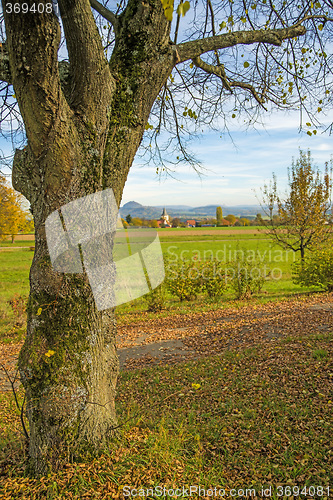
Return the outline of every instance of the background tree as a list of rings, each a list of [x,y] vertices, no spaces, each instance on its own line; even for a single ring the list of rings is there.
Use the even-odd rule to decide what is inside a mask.
[[[319,170],[313,167],[310,151],[305,152],[300,150],[298,159],[292,162],[292,167],[288,174],[289,192],[282,198],[278,193],[276,177],[273,175],[273,181],[269,186],[265,186],[263,190],[263,202],[266,206],[266,213],[269,217],[269,221],[266,226],[269,234],[278,244],[284,248],[293,250],[295,252],[300,252],[301,260],[304,260],[305,251],[313,249],[317,244],[326,240],[331,233],[331,226],[328,222],[330,216],[332,184],[331,171],[326,163],[323,177]],[[274,217],[276,211],[279,218],[278,226]]]
[[[230,214],[228,215],[224,218],[230,222],[230,225],[234,225],[237,219],[236,218],[233,214]]]
[[[157,220],[152,220],[150,224],[150,227],[154,228],[158,228],[159,226]]]
[[[279,225],[280,223],[280,217],[276,214],[274,214],[272,218],[272,221],[274,225]]]
[[[31,213],[26,212],[26,218],[23,228],[22,226],[22,231],[26,233],[33,233],[34,231],[34,222]]]
[[[219,205],[216,209],[216,220],[217,226],[220,226],[222,223],[223,216],[222,213],[222,209]]]
[[[13,244],[15,236],[20,230],[28,230],[31,225],[27,211],[22,210],[23,197],[12,188],[9,187],[4,176],[0,176],[0,239],[5,239],[7,235],[11,235]]]
[[[241,220],[240,221],[241,225],[245,226],[249,226],[250,224],[250,222],[248,218],[243,217],[239,219]]]
[[[258,213],[255,218],[254,220],[254,224],[257,225],[264,225],[265,223],[264,219],[263,218],[261,213]]]
[[[177,218],[173,218],[172,220],[172,224],[171,222],[172,227],[176,228],[179,227],[180,223],[181,222],[179,218],[175,217]]]
[[[218,223],[217,222],[216,218],[206,218],[208,219],[204,219],[202,222],[205,224],[209,224],[214,226]]]
[[[59,466],[88,449],[92,456],[104,448],[116,425],[115,392],[118,369],[115,341],[114,310],[97,311],[86,274],[60,274],[52,268],[47,247],[44,224],[48,215],[72,200],[112,187],[119,207],[128,172],[140,145],[140,152],[163,168],[185,161],[196,166],[196,161],[186,147],[186,139],[206,126],[227,127],[229,120],[256,121],[260,112],[278,108],[299,109],[309,122],[309,134],[319,122],[321,110],[330,104],[330,59],[326,45],[331,35],[332,1],[328,0],[312,3],[307,0],[265,2],[217,0],[202,0],[191,6],[191,16],[183,17],[189,4],[160,1],[123,0],[112,11],[95,0],[58,0],[57,11],[50,12],[50,0],[38,0],[40,14],[33,11],[36,1],[17,0],[2,0],[4,24],[1,29],[0,72],[2,105],[0,118],[5,122],[12,119],[12,126],[22,118],[26,140],[24,148],[16,150],[13,165],[13,186],[30,201],[35,223],[35,252],[30,275],[27,336],[19,358],[20,375],[25,389],[30,430],[29,451],[32,467],[43,474],[48,466]]]
[[[131,224],[132,222],[132,218],[130,214],[129,214],[125,217],[127,224]]]
[[[126,229],[128,226],[128,225],[127,221],[123,218],[121,218],[121,222],[122,222],[124,228]]]
[[[133,217],[131,221],[131,225],[138,227],[140,227],[144,224],[143,223],[142,219],[135,217]]]

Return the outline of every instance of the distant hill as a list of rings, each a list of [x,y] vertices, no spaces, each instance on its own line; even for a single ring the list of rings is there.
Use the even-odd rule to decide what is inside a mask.
[[[171,218],[196,218],[215,217],[217,205],[210,205],[198,207],[192,207],[185,205],[175,205],[145,206],[134,201],[130,201],[120,208],[120,213],[121,217],[125,217],[129,214],[134,217],[149,219],[159,219],[162,213],[164,206]],[[259,205],[241,205],[229,207],[221,205],[224,216],[232,214],[238,217],[255,217],[257,213],[263,212]]]
[[[139,203],[134,201],[131,201],[127,203],[123,206],[123,209],[128,209],[128,210],[132,209],[136,209],[144,206]]]

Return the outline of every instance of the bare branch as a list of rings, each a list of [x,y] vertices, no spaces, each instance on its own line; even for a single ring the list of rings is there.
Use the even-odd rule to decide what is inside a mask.
[[[253,96],[260,105],[266,109],[263,105],[265,101],[264,97],[260,97],[260,96],[256,90],[251,84],[241,81],[229,80],[226,75],[223,63],[218,66],[211,65],[203,61],[200,57],[197,57],[192,60],[195,65],[204,71],[210,74],[214,74],[220,78],[221,78],[224,89],[225,87],[229,92],[233,93],[232,87],[236,87],[244,89],[250,91]]]
[[[274,30],[238,31],[211,37],[204,39],[200,39],[187,42],[177,45],[176,47],[179,58],[179,62],[183,62],[189,59],[192,59],[207,52],[234,46],[240,44],[249,45],[255,43],[266,43],[277,46],[281,46],[283,40],[303,35],[306,33],[306,28],[301,25],[297,25],[287,28],[278,29]]]
[[[17,368],[14,378],[12,379],[9,374],[5,366],[1,363],[0,368],[2,368],[6,375],[9,382],[10,382],[12,391],[14,396],[15,402],[17,408],[20,412],[20,418],[24,434],[28,442],[29,440],[29,435],[25,425],[23,414],[24,407],[25,401],[25,395],[21,408],[18,401],[16,392],[15,387],[15,383],[18,379],[19,370]]]
[[[220,78],[221,78],[223,85],[228,91],[232,92],[232,89],[226,75],[223,64],[216,66],[209,64],[205,62],[199,57],[196,57],[192,59],[192,60],[195,66],[210,74],[214,74]]]
[[[250,84],[245,82],[237,81],[231,81],[229,82],[231,87],[236,87],[244,89],[250,91],[253,96],[258,103],[267,111],[267,108],[263,105],[265,101],[265,98],[260,96],[254,87]]]
[[[114,32],[117,33],[118,29],[118,19],[116,15],[111,11],[105,7],[97,0],[90,0],[90,3],[93,9],[94,9],[104,18],[111,23],[114,29]]]

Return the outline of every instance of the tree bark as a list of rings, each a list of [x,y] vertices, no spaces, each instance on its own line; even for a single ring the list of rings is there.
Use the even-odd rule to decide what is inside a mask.
[[[46,241],[45,220],[54,211],[71,201],[107,188],[112,188],[119,207],[128,172],[142,138],[152,105],[174,65],[174,53],[169,43],[170,24],[165,18],[160,0],[154,0],[146,4],[132,0],[119,18],[117,41],[110,64],[105,59],[88,0],[59,0],[69,55],[71,62],[65,84],[61,88],[57,58],[59,39],[59,25],[55,16],[32,16],[28,14],[14,26],[7,15],[8,49],[13,83],[26,128],[28,144],[25,149],[16,151],[13,168],[13,186],[30,200],[35,224],[35,252],[30,272],[30,292],[27,310],[28,322],[26,339],[19,357],[19,368],[26,395],[30,437],[29,442],[30,470],[34,473],[42,474],[86,453],[95,454],[106,448],[117,422],[115,407],[116,382],[119,368],[115,344],[116,329],[114,310],[98,311],[86,274],[69,274],[56,272],[52,267]],[[17,30],[24,31],[23,44],[16,42]],[[43,52],[44,58],[35,60],[37,50]],[[24,51],[24,64],[20,64],[20,54]],[[82,43],[77,47],[78,36]]]

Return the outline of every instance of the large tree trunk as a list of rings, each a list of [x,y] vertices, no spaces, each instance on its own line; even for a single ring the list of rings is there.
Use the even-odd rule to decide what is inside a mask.
[[[63,182],[63,188],[56,182],[51,181],[48,186],[40,179],[40,186],[31,195],[31,205],[35,222],[35,253],[30,273],[30,293],[27,311],[28,317],[27,337],[19,358],[19,366],[22,380],[26,393],[30,435],[29,452],[33,470],[42,473],[80,455],[85,451],[93,453],[105,446],[117,422],[115,412],[115,392],[118,370],[118,361],[115,346],[115,329],[114,310],[98,311],[86,274],[69,274],[56,272],[52,266],[46,241],[45,220],[50,213],[71,201],[96,191],[98,183],[94,176],[96,172],[93,166],[96,159],[96,148],[90,158],[91,171],[87,174],[90,154],[72,150],[74,162],[81,166],[68,183]],[[22,154],[16,153],[13,176],[17,185],[25,178],[20,176],[22,164],[27,168],[28,149]],[[62,160],[50,151],[49,160],[55,164]],[[44,170],[43,162],[33,166]],[[67,141],[66,145],[69,151],[72,145]]]
[[[56,272],[52,266],[47,246],[45,227],[46,218],[54,211],[76,199],[111,187],[119,207],[126,178],[142,138],[152,105],[171,71],[175,56],[169,43],[170,23],[166,21],[160,0],[146,4],[132,0],[119,19],[117,40],[111,61],[107,65],[99,39],[93,37],[96,31],[88,0],[76,0],[74,8],[68,0],[59,0],[70,59],[73,54],[69,77],[61,91],[57,62],[54,58],[59,44],[59,27],[56,19],[36,16],[18,28],[25,31],[25,44],[20,48],[14,41],[16,25],[8,27],[8,46],[12,65],[18,64],[21,49],[25,54],[25,59],[34,62],[34,48],[38,43],[45,46],[44,59],[38,60],[40,79],[29,87],[25,72],[16,71],[14,86],[27,131],[28,147],[16,152],[13,169],[13,186],[30,200],[35,224],[35,253],[30,273],[30,293],[27,311],[28,317],[27,337],[19,357],[19,367],[26,395],[30,435],[29,449],[31,469],[38,473],[43,473],[85,453],[95,454],[106,446],[117,423],[115,411],[115,391],[118,372],[118,360],[115,345],[116,328],[113,309],[98,312],[86,274],[69,274]],[[71,16],[66,17],[66,7],[71,8]],[[85,29],[89,31],[88,41],[84,35]],[[74,45],[81,36],[79,48]],[[25,97],[29,90],[29,102]]]

